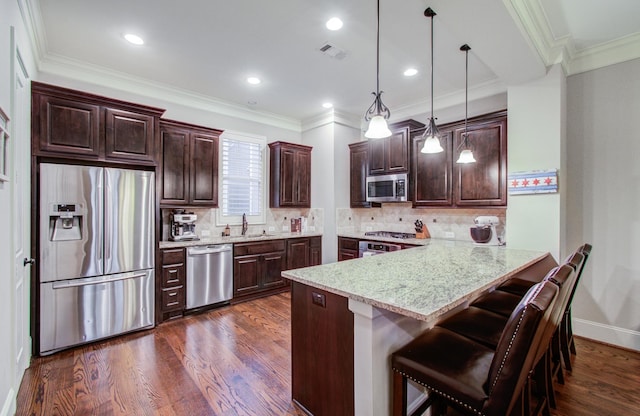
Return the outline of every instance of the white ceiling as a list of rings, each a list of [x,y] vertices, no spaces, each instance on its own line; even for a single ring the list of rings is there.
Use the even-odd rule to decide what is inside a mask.
[[[63,76],[69,75],[122,89],[135,85],[192,97],[252,115],[269,115],[300,122],[327,112],[320,104],[330,100],[338,111],[360,117],[372,102],[375,80],[376,0],[184,0],[121,0],[99,1],[73,0],[26,0],[31,17],[40,72]],[[640,57],[640,0],[380,0],[380,88],[384,91],[383,100],[394,115],[425,113],[430,107],[430,22],[422,13],[428,5],[437,12],[434,22],[434,91],[437,107],[446,105],[447,97],[461,98],[464,86],[464,53],[458,50],[463,43],[470,44],[469,83],[475,98],[506,91],[506,87],[543,76],[549,64],[560,63],[570,74]],[[318,51],[326,42],[345,51],[344,59],[332,58]],[[135,32],[146,40],[145,46],[132,46],[121,38],[125,32]],[[332,16],[340,16],[345,26],[335,33],[327,30],[323,24]],[[417,76],[408,79],[401,74],[410,65],[420,70]],[[264,82],[256,86],[246,84],[249,75],[259,76]]]

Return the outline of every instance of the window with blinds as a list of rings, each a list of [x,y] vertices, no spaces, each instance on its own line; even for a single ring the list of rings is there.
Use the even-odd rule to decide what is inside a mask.
[[[242,215],[246,213],[249,223],[265,223],[265,193],[264,189],[265,177],[265,159],[266,139],[232,134],[223,134],[221,138],[220,161],[220,191],[219,224],[240,224]]]

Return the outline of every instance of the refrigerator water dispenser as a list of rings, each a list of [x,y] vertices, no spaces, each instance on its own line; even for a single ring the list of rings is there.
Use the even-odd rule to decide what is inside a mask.
[[[82,221],[83,213],[81,204],[54,204],[50,212],[49,219],[49,231],[50,241],[61,241],[82,240]]]

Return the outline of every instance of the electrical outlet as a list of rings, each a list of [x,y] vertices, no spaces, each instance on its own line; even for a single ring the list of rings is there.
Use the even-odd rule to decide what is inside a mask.
[[[453,232],[444,232],[444,238],[450,239],[454,239],[455,237],[455,233]]]
[[[268,226],[268,231],[271,232],[275,231],[275,227],[271,226],[269,228]]]
[[[308,226],[308,230],[311,232],[314,232],[315,230],[315,226]]]
[[[201,230],[201,236],[204,237],[210,237],[210,231],[208,230]]]
[[[282,230],[284,232],[288,232],[289,230],[288,226],[287,225],[283,225]]]

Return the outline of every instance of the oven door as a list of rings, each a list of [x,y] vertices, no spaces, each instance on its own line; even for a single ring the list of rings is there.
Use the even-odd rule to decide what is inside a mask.
[[[359,241],[359,257],[366,257],[374,255],[383,254],[388,252],[400,250],[402,247],[396,244],[379,242],[371,241]]]

